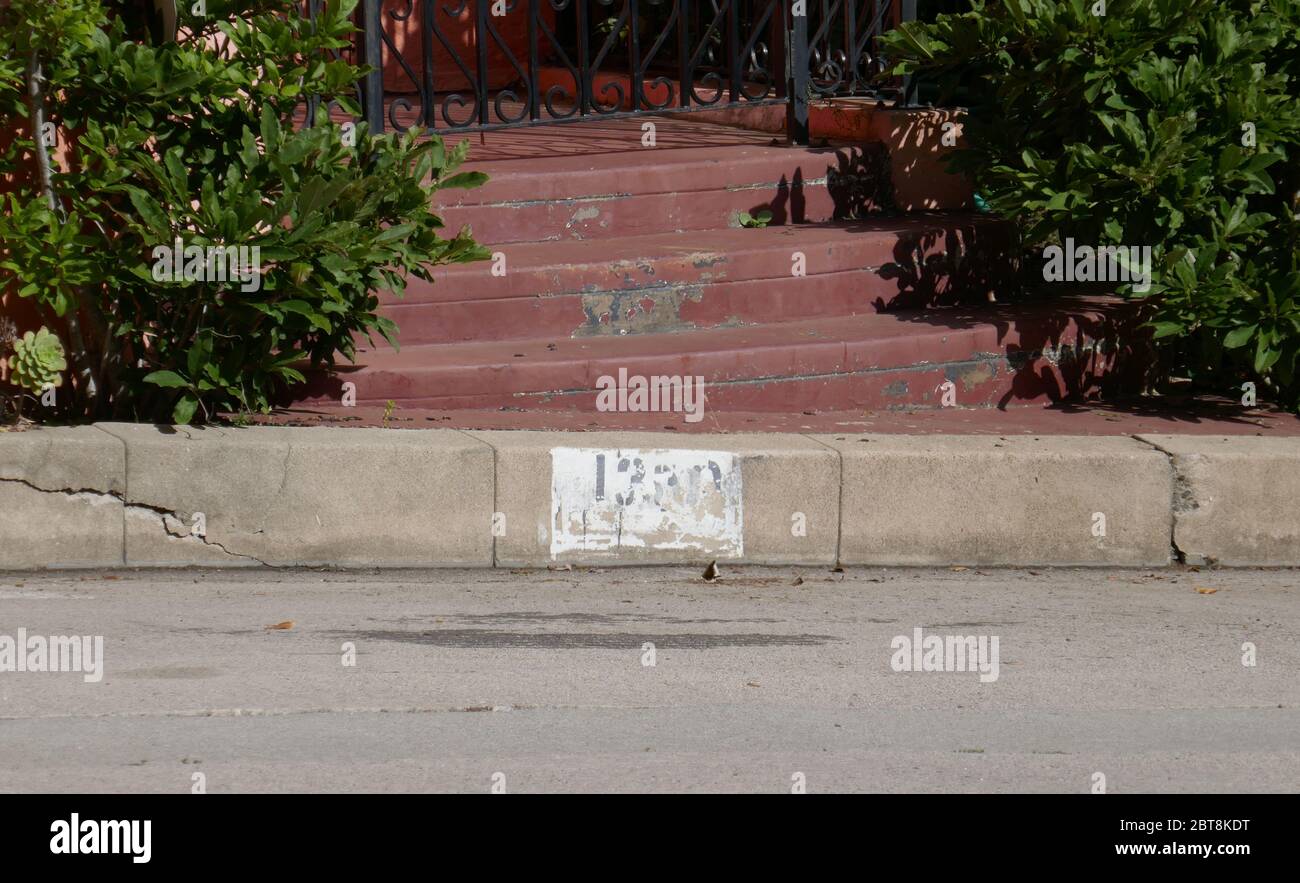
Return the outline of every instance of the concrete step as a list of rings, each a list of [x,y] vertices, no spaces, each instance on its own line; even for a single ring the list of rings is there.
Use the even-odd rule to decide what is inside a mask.
[[[701,146],[672,148],[639,148],[636,141],[609,152],[473,162],[470,167],[489,176],[488,182],[478,189],[441,191],[436,206],[450,229],[469,224],[479,242],[490,245],[516,242],[605,239],[645,234],[735,227],[739,212],[771,211],[775,225],[856,217],[888,207],[889,168],[887,152],[878,144],[816,148],[753,144],[715,145],[704,141],[716,127],[701,128]]]
[[[983,216],[934,214],[746,229],[726,229],[620,237],[599,242],[518,243],[500,246],[500,262],[481,262],[438,268],[434,283],[413,279],[401,300],[387,296],[382,312],[398,324],[403,345],[459,341],[642,334],[857,315],[895,307],[918,308],[982,301],[1001,287],[1009,263],[1007,227]]]
[[[360,354],[358,366],[346,367],[333,378],[316,378],[289,404],[309,406],[338,404],[346,383],[354,384],[357,404],[383,404],[390,399],[402,408],[511,408],[596,411],[600,377],[701,376],[707,387],[707,408],[731,411],[785,411],[944,406],[942,385],[951,380],[955,406],[980,407],[1081,398],[1132,380],[1128,372],[1141,361],[1122,358],[1135,350],[1136,308],[1111,297],[1074,297],[1042,303],[887,312],[691,332],[420,345]]]

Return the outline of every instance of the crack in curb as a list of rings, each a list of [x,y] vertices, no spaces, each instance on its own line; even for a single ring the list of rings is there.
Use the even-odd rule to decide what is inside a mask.
[[[122,504],[124,521],[128,512],[136,512],[154,516],[168,538],[181,540],[196,539],[204,545],[214,547],[230,556],[249,560],[268,567],[272,566],[254,556],[233,551],[220,542],[210,539],[205,535],[195,534],[185,526],[185,520],[180,513],[160,506],[126,500],[123,493],[92,488],[54,488],[42,487],[26,479],[0,477],[0,482],[19,484],[41,493],[63,496],[70,500],[82,499],[94,502],[113,501]]]
[[[281,465],[282,476],[280,484],[277,490],[277,497],[282,496],[287,484],[288,476],[288,466],[292,451],[293,446],[291,442],[286,441],[286,447],[284,460]]]
[[[844,489],[844,458],[843,451],[807,433],[800,433],[801,437],[805,438],[835,454],[838,473],[837,488],[837,494],[835,560],[835,567],[842,566],[843,527],[844,523],[843,493]]]
[[[232,557],[245,559],[267,567],[274,566],[252,555],[236,552],[230,549],[223,543],[209,538],[206,532],[197,534],[185,526],[185,520],[180,513],[161,507],[146,504],[123,501],[124,515],[132,511],[156,516],[167,537],[184,542],[192,539],[197,540],[204,545],[214,547]]]
[[[1183,565],[1188,564],[1188,554],[1177,545],[1177,531],[1179,515],[1199,508],[1191,483],[1181,470],[1174,454],[1157,444],[1137,435],[1131,435],[1130,438],[1164,455],[1169,465],[1172,475],[1172,490],[1170,506],[1171,517],[1170,538],[1171,555],[1176,563]]]

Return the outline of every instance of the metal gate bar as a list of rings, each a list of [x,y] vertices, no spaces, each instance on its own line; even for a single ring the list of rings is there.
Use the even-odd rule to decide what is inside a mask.
[[[364,116],[372,131],[405,130],[414,124],[444,134],[691,112],[728,107],[786,105],[787,139],[807,144],[809,101],[848,95],[904,100],[908,84],[881,80],[886,64],[876,53],[876,37],[916,14],[916,0],[418,0],[362,0],[358,47],[360,60],[372,68],[359,89]]]

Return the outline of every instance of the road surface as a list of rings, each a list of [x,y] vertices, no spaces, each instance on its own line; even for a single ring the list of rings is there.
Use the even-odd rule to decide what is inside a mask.
[[[379,572],[252,570],[0,574],[0,636],[103,636],[102,673],[0,671],[0,790],[75,792],[298,792],[679,791],[1090,792],[1103,780],[1107,793],[1300,791],[1300,571],[735,568],[709,584],[692,568]],[[996,681],[978,671],[905,671],[897,648],[919,628],[924,636],[998,638]]]

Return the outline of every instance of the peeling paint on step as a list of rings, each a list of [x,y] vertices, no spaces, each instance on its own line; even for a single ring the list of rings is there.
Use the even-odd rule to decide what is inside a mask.
[[[671,331],[693,328],[693,323],[683,321],[681,317],[682,305],[687,301],[699,303],[703,298],[702,285],[676,285],[668,287],[632,289],[625,291],[606,291],[582,294],[582,308],[587,320],[572,335],[576,337]]]
[[[975,364],[968,364],[946,367],[944,373],[946,379],[961,384],[965,391],[969,391],[997,378],[997,367],[993,362],[983,361]]]
[[[600,210],[595,207],[583,207],[574,212],[566,226],[570,228],[580,223],[598,218],[600,215]]]

